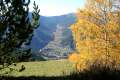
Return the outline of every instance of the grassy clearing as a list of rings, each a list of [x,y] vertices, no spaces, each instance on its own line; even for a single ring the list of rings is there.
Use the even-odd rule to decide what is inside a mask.
[[[89,69],[89,70],[82,71],[73,73],[70,73],[74,71],[74,69],[72,65],[73,64],[66,60],[57,60],[55,61],[49,61],[33,62],[24,62],[18,63],[17,67],[15,68],[18,69],[19,69],[21,65],[25,65],[26,69],[24,71],[20,72],[15,72],[15,71],[9,74],[7,75],[9,76],[4,75],[6,76],[0,76],[0,80],[120,80],[120,70],[114,69],[110,69],[110,67],[102,67],[95,65],[97,66],[91,66]]]
[[[12,76],[18,77],[23,76],[27,76],[25,77],[30,76],[60,76],[65,75],[63,76],[68,75],[74,70],[73,66],[72,62],[71,64],[68,60],[50,60],[52,61],[47,61],[33,62],[22,62],[17,64],[17,67],[14,68],[19,69],[21,65],[24,65],[26,69],[24,71],[20,72],[14,71],[7,75]]]

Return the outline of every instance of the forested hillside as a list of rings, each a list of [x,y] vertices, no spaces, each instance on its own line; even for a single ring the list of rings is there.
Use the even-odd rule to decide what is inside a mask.
[[[39,55],[40,54],[49,58],[50,58],[50,57],[54,59],[67,58],[68,55],[72,52],[73,52],[74,48],[74,43],[72,35],[70,29],[68,27],[64,27],[59,25],[57,25],[57,29],[56,30],[53,34],[54,35],[54,39],[47,44],[44,48],[39,51]]]
[[[56,33],[54,32],[59,33],[59,32],[56,32],[56,30],[58,25],[62,26],[64,29],[63,34],[64,34],[66,35],[61,35],[62,38],[62,36],[65,38],[61,39],[65,41],[63,42],[67,42],[63,44],[65,44],[69,46],[71,46],[71,48],[73,48],[72,44],[74,43],[69,42],[71,43],[67,43],[68,40],[69,41],[73,41],[71,40],[73,39],[68,37],[72,36],[70,29],[68,29],[70,25],[74,23],[76,21],[76,17],[75,14],[67,14],[65,15],[57,16],[49,17],[41,16],[40,19],[40,26],[35,30],[34,31],[34,35],[31,42],[30,46],[31,46],[33,52],[39,52],[39,50],[47,46],[48,43],[49,45],[49,42],[53,41],[55,37],[54,34]]]

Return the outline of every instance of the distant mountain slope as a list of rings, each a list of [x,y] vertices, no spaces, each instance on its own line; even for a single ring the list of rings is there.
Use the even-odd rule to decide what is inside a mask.
[[[53,57],[54,59],[57,58],[55,59],[66,58],[67,57],[69,53],[73,51],[74,47],[73,41],[72,37],[71,32],[67,27],[62,27],[64,26],[57,25],[57,28],[55,32],[54,33],[54,40],[49,42],[40,52],[40,54],[44,56],[49,58]]]
[[[66,34],[68,35],[64,35],[63,34],[64,38],[63,42],[65,42],[68,40],[64,37],[67,37],[71,35],[71,32],[68,31],[71,31],[67,29],[68,27],[76,21],[76,17],[75,14],[69,14],[65,15],[57,16],[50,17],[40,16],[40,26],[35,30],[34,31],[34,35],[31,41],[30,47],[31,47],[33,52],[37,52],[41,49],[45,48],[49,43],[50,42],[54,40],[54,33],[56,30],[58,25],[63,26],[61,27],[66,28],[63,30],[67,30],[69,33]],[[72,38],[67,39],[70,40],[72,40]],[[67,43],[61,43],[64,45]],[[68,44],[71,45],[71,43]]]

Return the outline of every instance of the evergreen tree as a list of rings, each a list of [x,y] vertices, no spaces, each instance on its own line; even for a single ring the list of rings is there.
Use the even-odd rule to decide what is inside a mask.
[[[40,10],[39,10],[37,5],[36,5],[34,1],[34,10],[32,14],[33,14],[32,17],[32,21],[29,20],[29,15],[28,17],[29,11],[29,10],[28,6],[30,2],[30,0],[0,0],[0,65],[2,65],[4,66],[0,69],[4,68],[5,64],[10,65],[14,62],[19,61],[19,58],[22,59],[23,55],[26,59],[31,56],[30,55],[29,53],[32,51],[28,48],[24,48],[23,46],[25,45],[29,45],[31,38],[33,34],[32,34],[34,29],[38,26],[39,16],[39,14]],[[21,57],[19,53],[23,54],[22,55]],[[25,53],[25,57],[24,55]]]

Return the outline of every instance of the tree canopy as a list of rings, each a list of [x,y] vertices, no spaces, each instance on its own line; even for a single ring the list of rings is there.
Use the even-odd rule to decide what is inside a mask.
[[[81,69],[80,66],[82,66],[86,67],[87,65],[95,62],[98,61],[100,61],[96,63],[103,65],[112,65],[113,63],[117,65],[119,64],[120,56],[119,57],[120,49],[120,21],[119,23],[120,15],[120,8],[117,7],[120,5],[116,5],[116,0],[87,0],[87,2],[85,8],[81,10],[82,9],[78,10],[77,17],[78,17],[76,23],[74,23],[71,27],[71,29],[73,33],[74,39],[76,43],[76,52],[74,53],[78,53],[80,54],[76,54],[80,57],[76,57],[77,58],[77,62],[76,63],[78,67],[76,68]],[[73,62],[74,60],[74,59],[71,54],[70,60],[71,59],[73,59]],[[77,56],[75,55],[74,54],[73,57]],[[83,62],[85,62],[84,66],[83,64]],[[76,62],[76,59],[75,60]],[[114,63],[115,62],[117,63]]]

